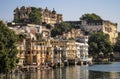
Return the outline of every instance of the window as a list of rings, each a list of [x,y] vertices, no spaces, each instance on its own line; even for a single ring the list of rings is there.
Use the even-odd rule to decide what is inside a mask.
[[[36,56],[33,56],[33,62],[36,62]]]

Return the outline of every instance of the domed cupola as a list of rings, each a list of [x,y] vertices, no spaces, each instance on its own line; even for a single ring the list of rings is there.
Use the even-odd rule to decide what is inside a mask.
[[[55,12],[54,7],[52,13],[55,14],[56,14],[56,10]]]

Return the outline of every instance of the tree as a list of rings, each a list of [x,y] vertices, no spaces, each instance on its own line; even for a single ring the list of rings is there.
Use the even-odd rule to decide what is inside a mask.
[[[120,38],[120,32],[118,32],[118,36],[117,39],[119,42]]]
[[[23,41],[26,37],[26,35],[24,34],[18,34],[17,37],[17,42],[23,42]]]
[[[53,28],[52,27],[50,24],[46,24],[46,28],[49,29]]]
[[[114,46],[114,51],[116,52],[120,52],[120,40],[118,40]]]
[[[32,7],[32,10],[29,16],[30,23],[39,24],[41,22],[41,18],[42,14],[41,16],[41,11],[38,9],[34,7]]]
[[[59,28],[55,27],[55,28],[51,30],[51,37],[56,37],[54,36],[61,35],[62,34],[62,30]]]
[[[89,38],[88,45],[89,43],[89,54],[91,54],[93,56],[98,56],[99,53],[102,52],[104,56],[107,56],[109,52],[110,54],[113,50],[113,47],[110,41],[109,40],[109,36],[101,32],[99,32],[92,34]]]
[[[60,23],[56,25],[56,27],[51,30],[51,36],[54,37],[58,35],[62,35],[64,33],[62,32],[67,32],[71,30],[72,29],[72,25],[69,23],[62,22],[64,23]]]
[[[82,15],[80,19],[81,20],[102,20],[102,18],[98,15],[97,15],[94,13],[90,14],[89,13]]]
[[[114,48],[114,52],[119,52],[120,54],[120,32],[118,32],[117,42],[115,43]]]
[[[16,66],[18,58],[17,60],[17,54],[18,52],[16,46],[17,37],[13,31],[7,28],[7,27],[1,20],[0,23],[0,73],[8,73],[12,71]]]

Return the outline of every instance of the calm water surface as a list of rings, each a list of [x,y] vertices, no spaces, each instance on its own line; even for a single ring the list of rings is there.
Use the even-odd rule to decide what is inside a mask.
[[[116,62],[112,64],[97,65],[87,66],[70,66],[61,68],[46,70],[39,70],[35,72],[28,72],[20,73],[16,73],[11,76],[11,79],[120,79],[120,62]],[[4,79],[2,78],[0,78],[0,79]]]

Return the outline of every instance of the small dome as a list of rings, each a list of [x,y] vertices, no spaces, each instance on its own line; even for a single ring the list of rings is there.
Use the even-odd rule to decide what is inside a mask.
[[[54,7],[52,13],[55,14],[56,14],[56,10],[55,12]]]

